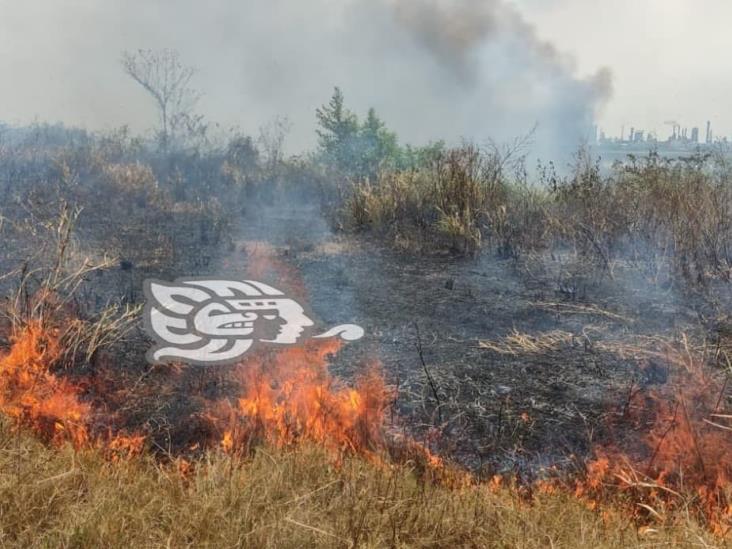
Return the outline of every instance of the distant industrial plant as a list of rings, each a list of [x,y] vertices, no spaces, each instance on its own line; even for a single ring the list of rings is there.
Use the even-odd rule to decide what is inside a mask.
[[[630,127],[627,132],[625,126],[621,128],[620,136],[609,137],[595,125],[594,129],[593,142],[601,149],[612,151],[643,151],[651,149],[669,152],[691,152],[721,145],[725,146],[729,144],[728,138],[715,136],[712,127],[711,121],[707,121],[703,141],[700,137],[700,128],[695,126],[690,128],[684,127],[674,120],[668,120],[664,124],[670,127],[670,133],[665,137],[659,137],[655,131],[647,131]]]

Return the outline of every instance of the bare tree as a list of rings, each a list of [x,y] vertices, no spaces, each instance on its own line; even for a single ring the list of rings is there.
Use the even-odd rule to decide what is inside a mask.
[[[260,127],[257,141],[264,154],[264,158],[268,169],[271,173],[280,165],[284,158],[284,147],[286,138],[292,127],[290,120],[284,116],[277,116],[266,124]]]
[[[177,128],[182,127],[190,131],[195,127],[200,126],[200,117],[193,115],[193,110],[201,95],[189,85],[195,70],[182,64],[177,51],[168,49],[156,50],[140,50],[133,52],[124,51],[121,61],[124,71],[147,91],[154,98],[158,110],[160,127],[159,136],[163,149],[167,149],[175,134]]]

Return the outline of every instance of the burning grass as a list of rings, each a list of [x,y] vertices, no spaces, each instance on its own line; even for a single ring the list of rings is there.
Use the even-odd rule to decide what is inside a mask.
[[[212,393],[184,391],[177,383],[189,376],[185,366],[172,366],[183,375],[166,377],[164,408],[175,398],[200,402],[200,409],[168,416],[192,439],[186,450],[155,447],[144,429],[128,434],[111,412],[117,398],[89,377],[88,367],[126,321],[103,315],[96,321],[80,321],[66,299],[55,298],[64,279],[74,288],[80,272],[64,275],[60,259],[34,299],[26,286],[17,292],[6,349],[0,352],[0,412],[7,420],[0,433],[0,540],[15,545],[281,545],[383,546],[506,545],[629,546],[645,542],[673,544],[726,541],[730,534],[731,443],[726,380],[710,367],[710,354],[685,342],[655,340],[597,341],[558,330],[534,334],[514,333],[501,342],[480,341],[481,348],[505,355],[550,355],[568,346],[632,357],[648,369],[667,371],[669,382],[630,387],[628,397],[606,427],[616,435],[595,445],[595,459],[586,463],[580,477],[533,483],[511,480],[484,482],[452,467],[409,439],[391,433],[384,417],[393,395],[376,368],[369,369],[350,387],[328,373],[328,357],[339,350],[338,341],[318,341],[282,351],[259,352],[221,376],[226,382]],[[300,296],[306,292],[297,270],[278,258],[267,245],[250,243],[244,250],[258,277],[274,271]],[[597,316],[628,324],[627,318],[589,305],[542,302],[552,310]],[[471,230],[483,220],[468,207],[457,214]],[[130,390],[151,391],[142,375]],[[60,232],[61,257],[71,234],[64,228]],[[202,419],[206,429],[188,428],[191,419]],[[114,358],[112,369],[102,373],[114,382]],[[45,447],[28,439],[33,432]]]
[[[61,353],[58,338],[58,330],[45,330],[37,323],[33,323],[12,335],[10,351],[0,356],[0,412],[13,419],[18,427],[29,427],[44,440],[58,444],[68,440],[79,448],[89,443],[89,435],[87,426],[91,412],[90,406],[80,401],[79,388],[50,372],[50,367],[58,358]]]
[[[578,493],[594,498],[606,499],[609,492],[624,494],[630,502],[630,514],[642,520],[651,517],[663,521],[675,511],[682,510],[704,522],[717,534],[726,538],[732,529],[732,438],[729,427],[718,422],[729,417],[728,375],[708,367],[706,349],[694,349],[684,336],[680,342],[656,341],[656,347],[621,345],[619,350],[639,353],[646,359],[646,367],[653,367],[653,361],[663,360],[668,370],[667,382],[646,390],[632,389],[625,404],[614,420],[616,430],[621,425],[632,424],[637,441],[630,440],[628,434],[596,448],[597,459],[587,466],[587,478],[578,485]]]
[[[200,546],[303,547],[394,547],[488,546],[513,547],[625,547],[649,544],[674,546],[698,544],[716,545],[717,541],[690,520],[652,530],[639,530],[620,512],[604,505],[593,510],[569,493],[538,494],[530,504],[509,487],[481,485],[454,489],[418,480],[410,463],[385,469],[355,457],[348,457],[336,468],[325,451],[309,445],[286,451],[262,446],[247,458],[233,457],[216,450],[206,455],[184,476],[176,463],[162,464],[146,456],[111,464],[92,449],[75,453],[69,446],[55,451],[28,437],[15,435],[0,427],[0,538],[4,546],[163,547]]]
[[[328,357],[340,349],[340,341],[331,339],[307,342],[304,346],[280,351],[262,351],[236,366],[229,374],[240,394],[233,404],[228,398],[215,402],[206,401],[203,413],[219,436],[221,447],[228,453],[242,455],[263,444],[284,448],[306,443],[320,444],[337,456],[356,454],[373,457],[386,449],[383,429],[384,413],[390,394],[376,366],[368,369],[353,388],[338,382],[327,371]],[[121,432],[113,432],[114,417],[89,405],[83,394],[86,383],[82,379],[72,382],[56,371],[59,359],[63,356],[60,329],[48,327],[34,321],[16,330],[10,339],[9,349],[0,355],[0,413],[10,419],[15,429],[29,429],[43,441],[58,446],[69,441],[74,448],[103,447],[115,455],[121,452],[140,453],[145,437],[141,435],[129,436]]]
[[[723,422],[728,416],[722,406],[725,386],[706,367],[705,357],[684,340],[680,346],[665,341],[656,348],[627,344],[613,352],[643,353],[647,360],[665,358],[673,372],[673,381],[656,392],[635,392],[629,399],[622,421],[635,423],[641,444],[600,445],[581,480],[517,484],[509,478],[484,483],[445,463],[411,441],[387,436],[384,413],[391,395],[378,371],[370,369],[352,389],[336,381],[327,372],[328,357],[339,351],[339,341],[325,340],[278,352],[259,352],[230,372],[239,392],[238,399],[209,402],[205,413],[218,435],[217,443],[203,442],[197,457],[144,455],[144,437],[115,433],[99,434],[98,426],[106,420],[84,398],[81,389],[52,367],[62,353],[58,330],[31,323],[13,334],[9,348],[0,358],[0,412],[6,417],[0,431],[0,534],[7,545],[155,546],[252,544],[258,546],[384,546],[491,545],[537,547],[555,543],[571,546],[623,547],[647,542],[677,544],[726,539],[729,527],[730,438],[726,429],[710,423],[711,416]],[[566,334],[532,337],[516,333],[508,340],[507,352],[542,351],[568,342]],[[47,445],[40,446],[26,435],[31,432]]]
[[[224,428],[221,445],[226,452],[241,453],[263,442],[276,447],[283,448],[306,442],[315,443],[338,454],[348,453],[370,456],[385,448],[383,433],[384,412],[389,400],[389,392],[382,377],[375,366],[367,370],[352,388],[338,382],[327,371],[328,356],[337,353],[341,345],[340,340],[309,341],[302,346],[281,351],[262,352],[247,359],[235,368],[232,376],[237,379],[242,392],[234,405],[228,400],[217,403],[211,414],[220,416],[213,421]]]
[[[531,494],[534,490],[573,493],[593,507],[612,502],[644,529],[676,522],[680,515],[686,515],[705,525],[721,539],[728,539],[732,528],[732,440],[729,424],[731,403],[728,388],[729,373],[719,366],[729,365],[727,356],[707,344],[694,345],[685,333],[674,339],[658,336],[627,336],[623,339],[601,339],[601,331],[586,326],[581,336],[557,331],[535,334],[526,334],[515,331],[499,341],[480,341],[480,348],[504,355],[523,356],[538,354],[548,357],[563,348],[581,343],[585,353],[604,353],[631,360],[637,364],[638,371],[621,402],[609,408],[592,449],[595,458],[579,461],[579,472],[573,481],[567,478],[567,471],[560,472],[557,478],[523,486]]]
[[[100,418],[91,405],[83,400],[80,386],[53,372],[53,367],[63,354],[59,328],[45,328],[38,322],[33,322],[15,331],[12,336],[9,351],[0,354],[0,413],[12,420],[12,426],[15,430],[28,429],[45,442],[58,447],[68,443],[77,449],[95,447],[114,460],[143,452],[145,437],[141,435],[128,435],[123,432],[113,433],[109,427],[109,418]]]
[[[84,400],[80,387],[52,370],[62,352],[57,330],[32,323],[14,333],[8,350],[0,358],[0,411],[7,419],[0,430],[1,492],[5,492],[0,533],[11,544],[151,545],[249,542],[259,546],[313,543],[323,546],[384,545],[432,546],[445,544],[542,546],[546,543],[601,546],[629,546],[649,540],[655,543],[686,543],[706,537],[700,528],[707,527],[718,541],[726,539],[730,528],[730,484],[732,440],[721,422],[730,417],[725,407],[726,381],[707,367],[707,356],[683,339],[678,343],[656,339],[656,347],[638,343],[595,343],[595,347],[667,362],[671,381],[653,390],[632,392],[616,422],[635,425],[638,440],[621,439],[595,447],[596,458],[574,484],[568,479],[525,484],[506,478],[485,483],[446,464],[411,441],[387,436],[384,413],[391,395],[378,371],[370,369],[352,389],[336,381],[327,372],[328,357],[340,350],[338,340],[324,340],[277,352],[259,352],[230,372],[239,392],[238,399],[210,402],[204,413],[218,434],[217,442],[203,441],[197,457],[143,455],[144,437],[99,431],[106,418]],[[514,333],[497,352],[543,352],[572,342],[566,334],[529,335]],[[32,432],[47,446],[37,446],[25,433]],[[18,497],[37,502],[27,508]]]

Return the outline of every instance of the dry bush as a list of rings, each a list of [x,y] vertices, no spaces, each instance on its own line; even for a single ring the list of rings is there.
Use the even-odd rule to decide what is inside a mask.
[[[129,301],[138,301],[141,281],[146,277],[185,273],[196,274],[207,269],[214,257],[231,243],[231,216],[236,210],[242,188],[227,178],[224,167],[227,158],[245,165],[256,158],[243,158],[246,152],[233,150],[223,154],[213,151],[170,154],[164,157],[146,150],[141,142],[122,131],[90,138],[78,143],[70,139],[52,147],[45,143],[18,143],[7,151],[0,151],[1,193],[8,199],[0,203],[0,218],[9,230],[2,229],[8,245],[0,251],[0,271],[12,270],[24,261],[27,250],[36,250],[44,246],[38,227],[51,226],[62,204],[71,204],[77,211],[76,238],[88,248],[119,260],[118,269],[105,269],[110,275],[99,285],[100,302],[121,294]]]
[[[624,201],[640,204],[634,220],[634,227],[640,238],[650,242],[655,249],[672,257],[674,269],[687,280],[693,282],[703,282],[710,277],[723,277],[728,280],[730,271],[730,245],[732,237],[732,188],[729,170],[717,159],[699,156],[674,163],[664,162],[652,156],[640,162],[635,161],[622,169],[618,186],[626,195]]]
[[[496,201],[488,213],[487,235],[485,241],[489,248],[494,248],[500,258],[516,258],[523,254],[543,251],[549,247],[552,226],[549,214],[549,194],[547,188],[523,182],[504,185],[503,200]]]
[[[613,181],[601,176],[599,163],[593,161],[587,156],[580,154],[573,174],[568,178],[554,183],[551,188],[554,205],[549,211],[552,244],[554,248],[568,246],[576,256],[610,270],[613,248],[627,223],[623,217],[626,212],[616,209]]]
[[[104,258],[97,262],[82,254],[72,232],[79,212],[64,206],[55,225],[38,229],[45,237],[19,270],[5,279],[14,287],[0,301],[0,413],[12,419],[14,429],[29,428],[45,442],[58,444],[70,442],[77,447],[85,446],[98,438],[91,428],[93,409],[82,397],[84,389],[72,376],[83,370],[94,370],[99,354],[120,342],[138,321],[140,309],[110,302],[98,310],[87,306],[81,292],[84,282],[94,273],[110,267],[111,260]],[[115,453],[130,440],[141,447],[142,439],[123,438],[116,441]]]
[[[574,175],[552,185],[553,207],[549,212],[555,246],[569,246],[576,254],[612,273],[617,262],[627,262],[642,270],[654,280],[665,270],[692,284],[704,283],[711,278],[729,279],[730,267],[729,248],[732,236],[732,188],[729,169],[720,158],[699,155],[679,160],[664,159],[654,153],[641,159],[632,157],[625,163],[616,165],[610,176],[601,174],[599,166],[581,155]]]
[[[394,236],[406,233],[417,237],[423,234],[429,225],[429,217],[424,204],[426,189],[423,175],[416,172],[405,172],[401,173],[382,173],[374,185],[367,181],[355,186],[345,206],[348,224],[358,228],[372,228],[376,231]]]
[[[139,307],[125,306],[112,300],[99,309],[88,303],[83,296],[83,286],[92,274],[106,270],[117,261],[105,255],[96,259],[82,253],[74,232],[79,212],[64,204],[54,224],[39,228],[38,240],[34,243],[37,247],[26,258],[21,267],[4,275],[7,291],[0,304],[0,332],[4,332],[5,339],[12,335],[17,335],[30,327],[56,334],[60,349],[55,361],[67,368],[75,366],[77,359],[89,364],[99,350],[120,340],[136,320],[139,312]]]
[[[551,168],[542,169],[537,185],[528,184],[521,157],[512,165],[510,154],[465,145],[433,155],[415,170],[381,172],[374,182],[356,183],[344,200],[342,218],[346,227],[372,230],[396,241],[411,240],[412,247],[426,252],[447,248],[464,253],[475,253],[480,247],[491,249],[506,258],[548,252],[568,255],[580,265],[612,277],[619,264],[638,270],[654,281],[673,275],[690,284],[704,284],[712,279],[729,280],[732,264],[732,171],[723,158],[700,154],[686,159],[664,159],[654,152],[641,159],[631,157],[607,173],[583,150],[578,154],[571,174],[560,178]],[[507,166],[513,166],[513,176]]]
[[[493,222],[500,223],[501,208],[505,203],[506,188],[503,179],[503,166],[505,159],[495,150],[487,152],[468,144],[458,148],[441,151],[433,155],[419,169],[396,172],[381,172],[373,184],[367,181],[355,185],[345,204],[344,211],[348,225],[372,229],[392,237],[412,239],[417,244],[431,236],[442,246],[463,253],[473,253],[480,248],[484,233]]]

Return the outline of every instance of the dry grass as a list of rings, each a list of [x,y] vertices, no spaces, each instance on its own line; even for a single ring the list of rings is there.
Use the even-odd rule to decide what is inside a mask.
[[[711,279],[729,280],[732,264],[732,171],[724,158],[701,156],[676,160],[663,159],[654,153],[641,159],[631,158],[606,173],[584,153],[579,153],[573,173],[559,178],[551,169],[540,172],[539,184],[534,186],[510,155],[468,145],[440,152],[424,165],[408,171],[389,171],[379,174],[375,181],[357,184],[345,200],[343,210],[344,226],[370,229],[419,251],[447,249],[471,255],[481,248],[493,250],[503,257],[517,257],[546,252],[563,254],[586,267],[613,278],[617,263],[640,271],[651,280],[662,281],[671,274],[688,283],[705,285]]]
[[[305,448],[286,453],[261,449],[244,461],[214,452],[192,464],[180,460],[162,464],[146,457],[111,464],[94,451],[51,450],[23,435],[12,434],[5,428],[0,429],[0,545],[12,547],[386,547],[561,547],[714,546],[720,542],[680,516],[678,525],[639,530],[611,508],[590,510],[587,505],[567,494],[537,494],[530,505],[512,489],[489,485],[449,488],[420,481],[409,466],[377,467],[357,458],[347,459],[336,468],[321,450]]]
[[[627,508],[638,505],[638,498],[613,508],[610,496],[597,503],[576,499],[571,490],[535,491],[529,503],[526,490],[489,484],[456,487],[424,479],[424,466],[414,462],[381,464],[351,456],[335,461],[321,449],[303,446],[287,451],[256,447],[244,457],[213,450],[192,462],[150,455],[114,460],[102,449],[50,448],[6,425],[0,427],[0,545],[24,547],[289,546],[553,547],[712,546],[722,543],[691,519],[689,509],[673,505],[661,521],[649,516],[645,529],[631,521]],[[667,269],[694,283],[728,276],[732,235],[729,171],[706,160],[673,164],[654,158],[630,163],[605,177],[591,163],[579,164],[576,174],[538,190],[508,177],[506,157],[467,146],[432,157],[416,170],[382,173],[375,182],[359,184],[344,204],[348,224],[380,232],[405,246],[448,247],[466,254],[490,247],[505,257],[560,251],[587,268],[612,274],[619,261],[634,262],[653,276]],[[204,161],[187,158],[149,159],[132,145],[111,141],[86,149],[63,148],[52,155],[33,152],[25,163],[19,150],[0,155],[0,170],[18,167],[18,174],[2,191],[6,206],[0,214],[1,259],[10,263],[20,282],[0,309],[0,343],[4,344],[3,330],[65,314],[87,300],[78,291],[83,277],[116,276],[134,291],[140,278],[154,272],[206,270],[209,262],[195,263],[205,248],[207,257],[226,241],[228,208],[234,209],[260,175],[246,143]],[[106,308],[102,300],[85,322],[60,324],[64,354],[58,371],[87,366],[98,352],[119,340],[135,321],[135,310],[120,302]],[[511,355],[543,354],[588,341],[561,330],[528,335],[517,332],[502,341],[481,343],[484,348]],[[536,306],[561,313],[591,315],[626,324],[633,320],[591,304],[543,301]],[[641,354],[641,341],[629,341],[595,348],[618,354]],[[104,258],[87,261],[83,249],[102,250],[120,260],[112,265]],[[729,418],[712,405],[714,428],[719,430],[711,440],[727,434],[721,423]],[[56,221],[59,202],[75,204]],[[23,249],[33,251],[32,261],[15,258]],[[310,177],[305,167],[292,165],[293,174]],[[119,368],[123,379],[134,379],[133,373]],[[140,387],[130,382],[126,395]]]
[[[368,181],[355,185],[344,206],[346,224],[354,227],[376,229],[398,241],[406,239],[416,245],[427,237],[437,238],[440,244],[464,253],[473,253],[480,247],[491,210],[505,202],[505,190],[501,183],[501,159],[497,153],[487,154],[471,144],[445,151],[435,155],[420,169],[397,172],[382,172],[373,184]]]
[[[520,332],[515,330],[500,341],[494,341],[482,340],[478,342],[478,348],[493,351],[499,354],[512,355],[516,356],[524,354],[540,354],[549,352],[560,349],[566,346],[574,346],[577,339],[575,335],[561,330],[555,330],[534,335]]]
[[[74,233],[79,213],[63,203],[57,219],[51,220],[38,230],[41,241],[34,253],[26,259],[21,267],[2,277],[16,286],[6,298],[0,301],[0,342],[30,326],[57,330],[63,347],[58,362],[64,370],[73,367],[80,361],[86,364],[91,363],[99,351],[117,344],[137,322],[141,307],[117,302],[109,302],[92,314],[84,316],[79,314],[82,307],[78,298],[86,281],[92,276],[113,266],[116,260],[106,256],[96,259],[83,253]]]

